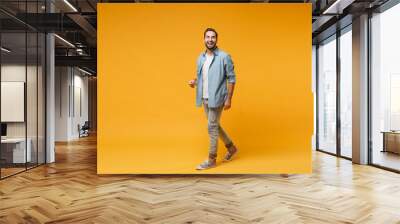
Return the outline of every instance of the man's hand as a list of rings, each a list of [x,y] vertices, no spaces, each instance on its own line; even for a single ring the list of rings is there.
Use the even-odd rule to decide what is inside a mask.
[[[188,82],[188,83],[191,88],[194,88],[196,85],[196,81],[198,80],[195,79],[193,79]]]
[[[228,83],[228,92],[227,97],[224,104],[224,110],[228,110],[231,106],[231,100],[233,95],[234,87],[235,83]]]
[[[224,104],[224,110],[227,110],[231,108],[231,100],[229,99],[227,99]]]

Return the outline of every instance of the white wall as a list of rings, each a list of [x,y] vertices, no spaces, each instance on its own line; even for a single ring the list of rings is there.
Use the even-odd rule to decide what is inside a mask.
[[[86,76],[82,77],[80,72],[77,76],[75,72],[74,78],[74,82],[75,90],[74,95],[75,105],[73,110],[75,111],[72,121],[72,132],[71,134],[76,138],[80,137],[79,136],[78,130],[77,128],[78,124],[83,125],[85,121],[88,121],[88,77]],[[81,112],[78,110],[81,109]],[[79,102],[80,100],[80,104],[79,106]]]
[[[10,81],[26,82],[25,78],[26,74],[26,70],[27,68],[28,82],[29,86],[36,86],[36,80],[32,76],[36,76],[36,66],[29,66],[25,67],[25,65],[11,64],[1,65],[1,81],[5,82]],[[7,122],[7,137],[25,137],[25,122]],[[36,122],[37,118],[36,113],[31,113],[32,109],[29,109],[27,114],[28,122],[29,122],[28,127],[28,138],[30,133],[36,132]],[[33,106],[36,111],[36,88],[27,88],[27,106],[32,108]],[[33,128],[31,132],[30,130],[31,126]],[[3,111],[7,108],[2,108]],[[35,125],[31,124],[33,121]],[[35,104],[30,104],[33,102]]]
[[[1,68],[1,81],[18,81],[25,82],[26,69],[25,64],[23,65],[14,64],[11,64],[7,65],[2,65]],[[10,122],[12,123],[7,123],[7,137],[25,137],[25,123],[23,122]],[[28,70],[32,69],[32,67],[28,67]],[[5,110],[5,107],[0,109]],[[29,71],[28,74],[30,73]]]
[[[70,79],[69,68],[65,67],[56,67],[55,70],[55,141],[68,141],[69,124],[68,126],[69,108],[69,102],[68,104],[69,98],[69,89]]]
[[[78,128],[78,124],[83,125],[88,119],[88,77],[75,68],[69,67],[56,67],[55,100],[55,141],[68,141],[79,138]]]

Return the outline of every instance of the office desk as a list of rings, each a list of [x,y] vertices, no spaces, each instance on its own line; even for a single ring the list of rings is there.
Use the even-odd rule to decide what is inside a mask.
[[[383,133],[383,148],[382,152],[390,152],[400,154],[400,132],[384,131],[386,132],[380,132]]]
[[[25,152],[25,138],[7,138],[5,139],[1,139],[1,156],[5,161],[5,163],[20,163],[31,162],[31,146],[32,142],[30,138],[27,138],[27,146],[26,155]]]

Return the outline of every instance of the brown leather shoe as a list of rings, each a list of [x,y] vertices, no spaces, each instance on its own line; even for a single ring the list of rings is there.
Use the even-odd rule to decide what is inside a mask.
[[[229,143],[231,144],[226,145],[228,151],[224,158],[224,161],[228,161],[232,160],[232,157],[237,154],[238,149],[237,149],[235,145],[232,144],[234,143]]]

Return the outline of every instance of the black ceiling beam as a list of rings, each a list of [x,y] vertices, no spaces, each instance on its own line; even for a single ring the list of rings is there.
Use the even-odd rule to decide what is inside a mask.
[[[0,19],[0,25],[2,32],[13,31],[23,31],[25,32],[26,27],[25,25],[15,21],[14,19],[6,18],[2,18],[4,19]]]
[[[56,56],[60,55],[61,56],[67,56],[67,55],[71,56],[69,53],[73,52],[77,54],[76,52],[76,48],[72,48],[62,47],[56,46],[55,50],[56,52]],[[82,50],[83,55],[77,55],[80,56],[97,57],[97,48],[87,47],[77,47]]]
[[[73,66],[87,67],[96,72],[97,62],[96,58],[89,56],[55,56],[55,65],[58,66],[70,66],[75,67]]]
[[[80,31],[83,29],[79,25],[75,23],[72,19],[68,17],[68,14],[64,13],[19,13],[15,15],[15,18],[28,24],[38,30],[42,32],[52,32],[75,31]],[[7,30],[15,30],[16,24],[15,19],[7,17],[7,18],[0,19],[2,25],[2,29]]]
[[[68,14],[60,13],[46,13],[42,14],[34,13],[26,13],[27,23],[35,27],[40,30],[48,32],[63,31],[76,31],[81,30],[81,27],[75,23],[72,19],[68,17]],[[20,17],[24,17],[25,15],[24,14]]]

